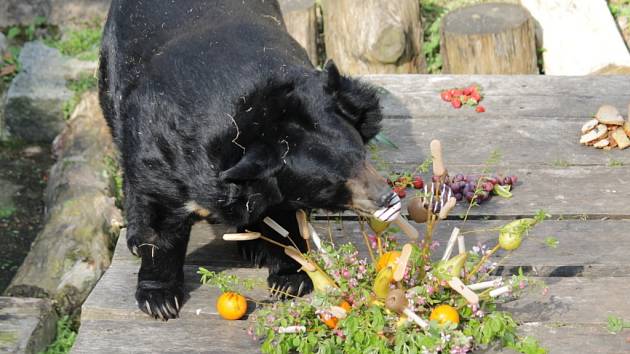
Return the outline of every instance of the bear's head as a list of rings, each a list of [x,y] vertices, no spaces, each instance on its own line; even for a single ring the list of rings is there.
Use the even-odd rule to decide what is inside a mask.
[[[311,209],[315,208],[337,211],[352,209],[366,216],[397,203],[398,199],[381,176],[371,167],[366,158],[366,145],[380,130],[382,114],[375,89],[354,79],[342,76],[334,64],[330,61],[323,71],[303,71],[286,75],[283,79],[270,83],[253,94],[243,98],[235,117],[240,127],[239,136],[235,141],[243,151],[239,160],[220,173],[220,179],[238,187],[239,195],[234,195],[232,209],[236,212],[240,204],[246,214],[242,222],[247,223],[263,215],[266,209],[272,206],[289,209]]]

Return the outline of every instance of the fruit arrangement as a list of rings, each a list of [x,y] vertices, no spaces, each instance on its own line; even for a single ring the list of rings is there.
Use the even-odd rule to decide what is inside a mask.
[[[443,101],[450,102],[453,108],[460,109],[464,105],[474,107],[476,112],[481,113],[485,112],[485,107],[479,104],[483,100],[483,96],[478,85],[471,85],[464,88],[455,88],[451,89],[443,90],[440,95]]]
[[[592,146],[599,149],[610,150],[616,147],[622,150],[630,146],[630,112],[627,120],[625,120],[616,107],[609,105],[603,105],[598,110],[594,118],[585,123],[581,129],[580,143],[588,146]]]

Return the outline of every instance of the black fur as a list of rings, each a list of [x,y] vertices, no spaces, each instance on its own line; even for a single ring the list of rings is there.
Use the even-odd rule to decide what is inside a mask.
[[[142,257],[136,296],[141,309],[157,318],[175,318],[184,297],[182,269],[191,226],[197,217],[185,206],[191,201],[209,211],[211,220],[253,230],[263,230],[268,236],[279,237],[259,222],[265,216],[271,216],[297,235],[294,214],[295,209],[322,208],[332,210],[346,209],[352,203],[352,193],[345,183],[358,174],[365,159],[364,144],[379,132],[381,114],[375,90],[357,81],[341,76],[333,63],[320,72],[312,68],[305,51],[286,33],[277,2],[270,0],[187,0],[169,1],[139,0],[113,0],[103,36],[99,84],[101,104],[116,143],[121,151],[129,248]],[[269,281],[295,293],[301,282],[310,283],[302,273],[296,275],[298,265],[283,254],[278,247],[253,241],[241,245],[241,252],[257,264],[270,267]]]

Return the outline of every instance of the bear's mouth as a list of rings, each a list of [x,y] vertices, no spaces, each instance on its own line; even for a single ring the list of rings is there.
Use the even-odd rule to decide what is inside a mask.
[[[351,201],[348,208],[353,210],[362,216],[370,218],[376,218],[385,222],[390,222],[396,219],[400,214],[402,206],[400,197],[395,193],[391,189],[383,177],[379,175],[376,171],[370,164],[366,162],[354,178],[350,179],[346,184],[351,193]]]

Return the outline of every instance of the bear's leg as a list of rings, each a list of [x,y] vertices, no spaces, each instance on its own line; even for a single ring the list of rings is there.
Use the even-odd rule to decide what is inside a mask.
[[[128,228],[127,233],[127,239],[129,248],[141,257],[141,264],[138,276],[137,290],[135,295],[138,306],[142,311],[157,319],[166,320],[177,317],[184,298],[184,283],[183,266],[192,223],[188,217],[176,217],[164,209],[150,203],[146,203],[132,194],[128,196],[127,211]]]
[[[287,294],[300,296],[311,292],[313,287],[310,279],[303,271],[299,271],[300,265],[292,259],[286,255],[281,247],[259,239],[260,240],[247,241],[239,242],[239,248],[244,258],[249,260],[259,267],[264,266],[268,267],[269,271],[269,275],[267,281],[273,297],[284,298]],[[281,236],[268,226],[262,222],[258,224],[245,227],[239,230],[240,233],[246,229],[253,231],[258,231],[267,237],[284,244],[291,245],[295,243],[302,252],[306,252],[306,245],[304,240],[300,236],[294,211],[271,211],[269,215],[276,222],[289,231],[289,236],[293,242]]]

